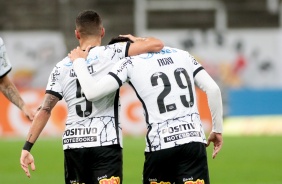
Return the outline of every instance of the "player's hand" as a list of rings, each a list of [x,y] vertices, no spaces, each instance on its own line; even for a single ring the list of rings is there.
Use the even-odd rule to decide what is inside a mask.
[[[25,171],[25,174],[28,175],[26,176],[30,178],[29,166],[29,164],[31,168],[34,172],[35,168],[34,159],[30,152],[29,152],[26,150],[22,150],[21,156],[20,159],[21,168]]]
[[[126,34],[128,35],[118,35],[121,37],[126,37],[130,39],[130,40],[134,42],[142,40],[145,40],[145,38],[141,37],[136,37],[130,34]]]
[[[222,134],[220,133],[211,132],[208,138],[207,144],[206,147],[208,147],[211,141],[212,142],[213,142],[214,145],[212,157],[214,159],[218,153],[221,149],[223,143]]]
[[[22,110],[26,117],[31,121],[33,120],[35,115],[35,111],[33,111],[25,105],[22,107]]]
[[[82,58],[86,59],[88,55],[89,51],[91,47],[90,45],[84,50],[83,51],[80,47],[76,47],[78,48],[72,50],[68,55],[68,57],[71,59],[72,63],[75,59]]]

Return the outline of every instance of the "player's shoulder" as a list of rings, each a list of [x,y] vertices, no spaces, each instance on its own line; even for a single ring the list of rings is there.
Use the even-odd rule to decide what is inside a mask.
[[[187,54],[188,52],[184,50],[180,50],[182,49],[166,46],[164,46],[163,49],[158,52],[154,53],[157,54],[163,54],[161,55],[166,54],[179,54],[177,55]]]
[[[56,63],[55,67],[57,68],[64,69],[72,67],[73,63],[72,62],[68,56],[67,56],[60,61]]]
[[[3,39],[0,37],[0,45],[3,45],[4,43]]]
[[[92,48],[89,52],[88,58],[89,56],[92,57],[97,56],[97,57],[105,55],[108,53],[110,53],[115,51],[115,47],[112,45],[107,45],[103,46],[97,46]]]
[[[113,47],[124,47],[129,43],[127,42],[116,42],[116,43],[108,45],[108,46]]]
[[[118,42],[113,44],[107,45],[104,46],[105,50],[105,51],[114,52],[121,53],[123,50],[128,49],[128,42]]]
[[[92,48],[89,50],[89,52],[88,56],[98,55],[99,54],[103,53],[106,49],[106,47],[104,46],[96,46]]]
[[[185,50],[173,47],[165,46],[163,49],[167,52],[172,53],[185,54],[189,54],[189,52]]]
[[[91,48],[88,54],[87,59],[87,63],[92,63],[97,61],[101,61],[105,59],[102,58],[105,58],[108,54],[110,52],[108,48],[107,50],[105,46],[96,46],[92,48]]]

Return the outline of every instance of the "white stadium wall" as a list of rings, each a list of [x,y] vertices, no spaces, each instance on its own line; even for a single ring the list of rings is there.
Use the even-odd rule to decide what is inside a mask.
[[[225,121],[229,127],[238,126],[246,126],[251,117],[253,120],[259,117],[275,116],[275,121],[265,118],[261,118],[271,127],[270,122],[275,122],[274,128],[280,133],[282,133],[278,127],[277,119],[282,119],[282,103],[278,102],[282,100],[282,52],[282,31],[275,29],[267,29],[261,30],[251,29],[241,30],[230,30],[219,34],[212,30],[203,31],[199,30],[172,30],[152,31],[144,32],[143,35],[148,35],[155,36],[163,40],[167,46],[182,48],[189,51],[198,60],[217,82],[221,88],[223,98]],[[63,35],[58,32],[40,31],[36,32],[1,32],[0,34],[6,44],[8,55],[13,66],[12,72],[9,74],[19,89],[23,97],[31,107],[37,108],[41,103],[49,74],[56,63],[66,56],[67,52]],[[121,119],[124,133],[131,135],[143,135],[146,130],[144,120],[142,107],[133,91],[126,84],[121,91],[121,102],[122,106]],[[5,136],[26,135],[30,124],[16,107],[0,95],[0,136]],[[44,130],[43,134],[50,136],[58,136],[63,132],[64,122],[67,112],[64,101],[61,101],[56,108],[47,126]],[[210,119],[204,95],[200,95],[199,103],[201,116],[206,130],[210,130]],[[246,95],[250,94],[248,90],[252,92],[252,97],[257,96],[256,103],[249,102],[245,104],[243,98],[249,99]],[[272,94],[278,95],[273,99],[262,101],[259,98],[264,98]],[[244,123],[236,124],[232,118],[244,118],[239,121]],[[263,111],[262,105],[268,110]],[[227,127],[227,130],[237,129]],[[244,107],[243,111],[240,107]]]

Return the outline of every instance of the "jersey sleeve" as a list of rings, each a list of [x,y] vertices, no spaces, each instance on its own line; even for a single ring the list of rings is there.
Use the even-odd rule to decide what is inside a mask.
[[[6,50],[3,40],[0,37],[0,78],[4,77],[6,75],[11,71],[12,67],[9,60]]]
[[[198,73],[199,72],[204,69],[200,63],[190,54],[188,52],[188,56],[191,63],[190,63],[192,67],[193,71],[193,76],[195,79],[195,77]]]
[[[112,45],[115,47],[115,51],[116,55],[115,57],[118,57],[120,59],[124,58],[128,56],[128,51],[130,46],[130,42],[119,42]]]
[[[123,83],[124,83],[128,80],[129,72],[133,65],[132,63],[132,59],[131,57],[127,57],[117,62],[114,66],[109,74],[110,75],[116,80],[120,87],[121,87]]]
[[[206,93],[209,107],[212,119],[212,131],[218,133],[222,133],[223,131],[223,117],[222,100],[220,88],[207,72],[206,72],[202,66],[193,56],[189,54],[188,56],[191,63],[190,63],[193,69],[193,75],[195,83],[200,89]]]
[[[82,89],[87,100],[92,101],[96,101],[109,94],[113,92],[117,89],[119,88],[119,86],[116,80],[110,75],[106,75],[99,80],[100,81],[95,80],[87,70],[87,66],[85,61],[83,58],[79,58],[75,60],[73,64],[74,70],[76,74]]]
[[[53,69],[49,77],[46,89],[46,93],[49,94],[51,94],[57,97],[61,100],[63,96],[63,94],[62,87],[60,82],[62,73],[60,65],[57,64]]]
[[[198,73],[195,77],[195,82],[198,87],[207,94],[208,104],[211,113],[212,121],[212,131],[218,133],[222,133],[223,131],[223,112],[222,101],[221,92],[219,87],[216,83],[205,70],[202,70],[198,72]]]

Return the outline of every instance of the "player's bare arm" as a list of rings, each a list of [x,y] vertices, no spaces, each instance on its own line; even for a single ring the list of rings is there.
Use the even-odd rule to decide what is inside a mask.
[[[44,98],[43,102],[36,115],[31,126],[27,137],[27,141],[34,143],[45,126],[51,114],[52,109],[53,109],[59,100],[59,98],[55,96],[50,94],[46,94]]]
[[[20,163],[22,168],[28,177],[30,177],[29,166],[30,165],[32,170],[36,170],[35,169],[34,159],[30,152],[31,149],[33,145],[36,141],[45,126],[50,118],[52,109],[53,109],[59,100],[59,98],[55,96],[50,94],[46,94],[43,103],[40,108],[39,108],[31,126],[29,132],[27,136],[26,142],[23,148],[20,159]]]
[[[0,79],[0,89],[7,99],[17,106],[18,108],[22,110],[22,111],[28,119],[32,121],[34,117],[35,112],[31,110],[27,107],[25,103],[21,97],[17,89],[14,84],[10,81],[9,77],[7,75]]]
[[[128,55],[131,56],[132,56],[148,52],[158,52],[164,47],[164,43],[160,40],[156,38],[152,37],[136,37],[132,35],[128,34],[129,35],[120,35],[120,36],[129,38],[129,39],[133,41],[133,42],[130,46],[128,51]]]

